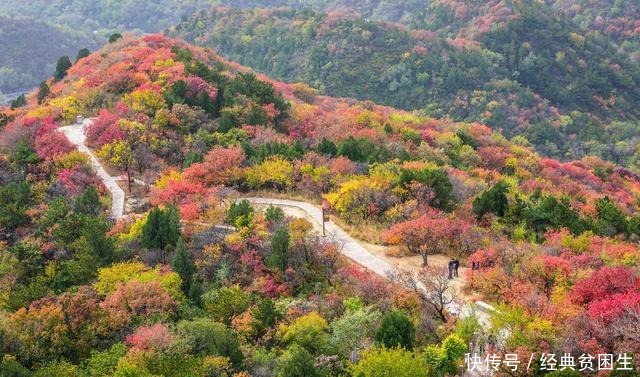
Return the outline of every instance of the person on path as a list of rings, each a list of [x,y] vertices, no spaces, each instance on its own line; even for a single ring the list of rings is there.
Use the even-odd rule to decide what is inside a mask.
[[[459,262],[456,257],[455,259],[454,257],[453,262],[454,275],[457,279],[458,276]]]
[[[453,278],[454,262],[454,258],[451,258],[451,259],[448,264],[448,278],[451,279]]]

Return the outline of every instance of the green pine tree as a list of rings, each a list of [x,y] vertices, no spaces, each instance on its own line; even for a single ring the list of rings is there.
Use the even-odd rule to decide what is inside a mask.
[[[113,43],[123,38],[123,36],[119,33],[114,33],[110,35],[108,41],[109,43]]]
[[[176,245],[181,236],[181,230],[180,219],[178,211],[176,207],[172,206],[168,206],[165,210],[164,213],[167,231],[165,241],[165,245],[177,246]]]
[[[281,221],[284,220],[285,216],[284,212],[281,208],[271,205],[265,210],[265,220],[271,223],[276,223]]]
[[[74,210],[79,213],[87,215],[97,216],[101,211],[102,207],[99,198],[97,190],[93,186],[89,186],[83,193],[82,195],[75,200],[74,206]]]
[[[403,311],[394,310],[383,317],[380,325],[375,334],[375,338],[376,342],[388,348],[402,347],[408,350],[412,350],[414,345],[415,337],[415,327],[409,317]]]
[[[142,230],[142,242],[144,247],[151,249],[156,249],[165,250],[169,248],[175,247],[181,235],[180,220],[177,208],[170,206],[163,210],[158,208],[151,209],[146,222]]]
[[[46,81],[44,81],[40,83],[38,92],[37,97],[38,104],[42,104],[43,101],[47,98],[50,93],[50,88]]]
[[[190,292],[190,287],[194,277],[195,269],[194,263],[192,257],[187,249],[186,245],[182,237],[180,237],[177,242],[175,252],[171,261],[171,265],[173,269],[182,279],[182,288],[184,293],[188,295]]]
[[[10,104],[11,109],[14,109],[22,107],[26,105],[26,98],[24,94],[19,95],[16,99],[11,101]]]
[[[316,148],[317,152],[319,153],[326,154],[331,156],[335,156],[338,153],[336,144],[329,140],[325,138],[323,138],[320,142]]]
[[[473,201],[473,211],[477,218],[478,219],[482,218],[486,213],[492,213],[500,217],[504,216],[508,209],[508,199],[506,195],[508,191],[509,187],[507,183],[503,181],[500,181],[489,189],[485,191]]]
[[[58,59],[54,76],[55,80],[58,81],[64,78],[67,74],[68,69],[72,67],[71,59],[67,56],[63,56]]]
[[[76,62],[80,61],[79,60],[88,56],[92,53],[91,52],[90,50],[86,48],[83,48],[79,50],[76,57]]]
[[[30,145],[27,138],[21,138],[16,145],[14,152],[10,159],[16,170],[23,170],[28,166],[26,165],[37,163],[39,160],[38,156]]]
[[[203,293],[202,287],[195,274],[194,275],[189,286],[189,290],[187,294],[188,298],[197,306],[201,306],[202,300],[201,298],[204,292]]]
[[[281,228],[276,231],[272,237],[271,242],[271,254],[267,261],[270,267],[280,269],[283,273],[286,269],[288,260],[288,254],[290,243],[290,236],[288,230],[285,228]]]
[[[143,246],[150,249],[153,248],[161,248],[160,236],[159,232],[161,219],[161,210],[158,208],[153,208],[149,213],[146,221],[143,227],[141,237]]]
[[[236,203],[232,203],[227,213],[228,222],[231,224],[237,225],[239,219],[243,220],[244,219],[243,223],[248,222],[253,218],[254,210],[249,201],[245,199],[241,201]]]

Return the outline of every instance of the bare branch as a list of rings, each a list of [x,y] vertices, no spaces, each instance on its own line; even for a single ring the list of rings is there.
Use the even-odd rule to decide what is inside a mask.
[[[388,277],[392,282],[416,293],[425,304],[432,307],[442,321],[447,321],[447,307],[456,300],[458,293],[451,283],[446,268],[439,267],[425,266],[415,277],[411,272],[397,268],[388,273]]]

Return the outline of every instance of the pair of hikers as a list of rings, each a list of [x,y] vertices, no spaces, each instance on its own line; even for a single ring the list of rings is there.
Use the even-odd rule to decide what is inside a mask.
[[[452,258],[451,259],[448,264],[449,279],[451,279],[454,277],[458,277],[458,272],[459,266],[460,264],[456,257]]]

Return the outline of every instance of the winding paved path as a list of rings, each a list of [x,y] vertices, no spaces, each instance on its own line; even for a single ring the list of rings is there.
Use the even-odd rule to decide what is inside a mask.
[[[92,119],[85,119],[81,124],[77,123],[67,126],[58,128],[76,148],[89,156],[90,162],[97,175],[111,194],[112,200],[112,207],[109,215],[114,219],[119,219],[123,217],[124,211],[125,193],[116,182],[118,178],[110,176],[102,166],[97,158],[89,148],[85,144],[86,141],[85,128],[92,124]]]
[[[335,224],[331,222],[325,223],[326,235],[342,246],[342,254],[364,267],[381,276],[388,279],[390,273],[396,268],[381,258],[372,254],[356,240]],[[312,204],[306,202],[284,199],[279,199],[252,197],[244,198],[253,204],[264,205],[272,205],[284,209],[287,215],[296,216],[302,215],[313,222],[314,228],[321,233],[323,217],[321,209]],[[490,327],[490,312],[496,309],[483,302],[479,301],[474,303],[461,305],[449,305],[448,310],[452,313],[465,317],[470,315],[474,312],[480,323],[486,328]]]
[[[92,166],[112,197],[111,217],[118,220],[124,216],[125,193],[116,182],[119,177],[113,177],[107,173],[91,150],[85,144],[86,140],[85,129],[92,123],[92,119],[85,119],[82,124],[75,124],[58,128],[78,150],[88,155]],[[325,226],[327,235],[342,246],[342,253],[352,260],[384,278],[388,278],[390,272],[394,271],[394,266],[382,259],[372,254],[356,240],[339,227],[331,222],[327,222]],[[265,205],[273,205],[285,209],[289,215],[301,215],[311,220],[316,230],[322,230],[322,211],[314,205],[306,202],[283,199],[261,198],[260,197],[244,198],[254,204]],[[489,326],[490,311],[494,310],[490,305],[478,302],[473,305],[466,304],[461,307],[450,305],[448,309],[453,313],[457,313],[464,317],[474,311],[483,326]]]
[[[327,222],[325,225],[327,236],[333,239],[334,241],[343,246],[343,254],[354,261],[381,276],[386,277],[389,272],[393,271],[394,266],[372,254],[352,237],[332,222]],[[296,208],[302,210],[308,219],[312,220],[315,228],[321,232],[322,228],[322,210],[312,204],[306,202],[283,199],[275,199],[250,197],[252,198],[243,198],[254,204],[267,205],[272,205],[283,208]]]

